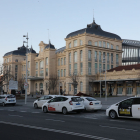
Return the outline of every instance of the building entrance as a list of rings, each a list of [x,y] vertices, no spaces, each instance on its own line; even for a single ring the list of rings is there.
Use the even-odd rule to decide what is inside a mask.
[[[125,93],[129,95],[133,93],[133,89],[132,84],[128,84],[127,87],[127,93]]]
[[[122,94],[123,90],[123,84],[117,84],[117,94]]]

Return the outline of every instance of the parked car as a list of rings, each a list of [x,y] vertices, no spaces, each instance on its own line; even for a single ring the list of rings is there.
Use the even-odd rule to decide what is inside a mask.
[[[85,108],[86,111],[90,111],[95,110],[96,111],[101,109],[102,108],[102,104],[101,101],[96,100],[95,98],[89,97],[81,97],[83,100]]]
[[[43,104],[50,100],[51,99],[59,95],[45,95],[43,96],[38,99],[34,101],[33,106],[35,108],[39,108],[40,107],[41,108]]]
[[[133,97],[129,98],[114,104],[110,106],[106,109],[106,115],[110,117],[112,119],[114,119],[118,117],[133,118],[139,118],[140,120],[140,97]]]
[[[44,104],[43,103],[42,110],[44,113],[51,112],[62,112],[64,115],[68,113],[68,112],[72,112],[74,111],[78,113],[84,110],[84,106],[83,101],[80,97],[74,96],[59,96],[61,97],[56,97],[52,99]]]
[[[3,94],[5,95],[0,95],[0,105],[1,103],[3,107],[4,106],[8,104],[10,104],[15,105],[16,103],[16,99],[15,95],[9,94]]]

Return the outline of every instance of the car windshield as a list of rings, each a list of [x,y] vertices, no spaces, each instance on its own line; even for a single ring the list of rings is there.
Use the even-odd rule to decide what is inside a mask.
[[[85,98],[89,101],[98,101],[96,99],[91,97],[90,97]]]
[[[74,102],[77,102],[82,101],[82,98],[78,97],[73,97],[70,99]]]
[[[11,95],[7,96],[7,98],[15,98],[15,96],[14,95]]]

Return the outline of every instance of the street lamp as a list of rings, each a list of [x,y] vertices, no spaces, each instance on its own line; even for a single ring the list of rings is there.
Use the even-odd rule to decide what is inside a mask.
[[[105,61],[105,101],[107,101],[107,97],[106,84],[106,67],[107,63],[106,62],[106,58],[103,58],[103,64]]]
[[[27,35],[23,35],[23,37],[26,37],[27,41],[27,42],[25,41],[23,41],[23,43],[27,43],[26,50],[26,84],[27,82],[27,55],[28,45],[28,38],[29,40],[28,36],[28,32]],[[25,105],[27,101],[27,88],[25,88]]]

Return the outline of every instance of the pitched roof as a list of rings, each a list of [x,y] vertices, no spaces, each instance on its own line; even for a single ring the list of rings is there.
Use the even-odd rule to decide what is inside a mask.
[[[121,40],[121,37],[115,34],[108,32],[102,30],[100,26],[101,25],[96,24],[94,20],[93,23],[87,25],[87,28],[82,29],[71,33],[66,36],[66,38],[73,37],[74,36],[78,36],[76,35],[86,33],[93,34],[106,37],[115,39],[115,38],[119,40]]]
[[[128,70],[137,69],[135,70],[140,69],[140,64],[134,64],[136,65],[131,65],[119,66],[111,69],[106,72],[113,72],[114,70],[117,71],[122,71],[124,68],[124,70]]]
[[[66,46],[65,46],[61,48],[59,48],[59,49],[55,51],[55,53],[59,53],[64,51],[66,48]]]

